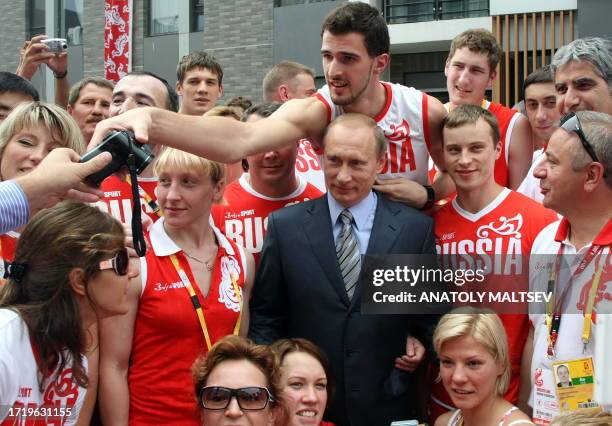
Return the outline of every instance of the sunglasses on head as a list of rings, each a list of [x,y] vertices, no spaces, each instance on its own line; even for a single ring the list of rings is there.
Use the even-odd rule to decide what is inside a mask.
[[[127,274],[128,270],[129,262],[129,258],[127,248],[122,248],[113,258],[99,262],[99,270],[104,270],[111,269],[118,275],[122,276]]]
[[[235,397],[241,410],[261,410],[265,409],[269,402],[273,400],[267,388],[263,387],[246,387],[235,389],[217,386],[209,386],[201,389],[199,397],[199,402],[204,409],[213,410],[219,410],[227,408],[232,398]]]
[[[571,112],[561,119],[561,127],[568,132],[573,132],[577,134],[584,148],[587,152],[594,162],[600,162],[597,157],[594,151],[592,145],[588,141],[584,133],[577,115],[573,112]]]

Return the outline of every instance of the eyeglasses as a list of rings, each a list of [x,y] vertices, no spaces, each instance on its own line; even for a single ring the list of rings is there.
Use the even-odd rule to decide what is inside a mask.
[[[122,276],[127,274],[129,265],[129,258],[127,248],[123,248],[122,250],[118,252],[113,258],[99,262],[99,270],[103,270],[112,269],[118,275]]]
[[[592,145],[588,141],[583,131],[579,120],[577,116],[574,112],[571,112],[561,119],[561,127],[568,132],[573,132],[577,134],[584,148],[587,152],[594,162],[600,163],[594,151]]]
[[[235,389],[217,386],[211,386],[200,389],[199,401],[203,408],[210,410],[217,410],[226,409],[229,405],[232,398],[235,397],[241,410],[263,410],[273,399],[266,387],[246,387]]]

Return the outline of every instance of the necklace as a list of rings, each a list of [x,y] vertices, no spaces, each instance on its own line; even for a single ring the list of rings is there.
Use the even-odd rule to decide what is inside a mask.
[[[189,254],[185,251],[183,249],[183,253],[189,258],[201,264],[205,265],[206,270],[209,272],[213,271],[214,263],[210,262],[215,258],[216,254],[216,252],[207,260],[203,260],[196,258],[196,257]]]

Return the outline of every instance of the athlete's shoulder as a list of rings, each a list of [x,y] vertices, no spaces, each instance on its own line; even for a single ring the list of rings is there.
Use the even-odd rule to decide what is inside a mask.
[[[450,216],[455,216],[456,214],[456,210],[454,206],[452,201],[450,201],[441,206],[432,216],[434,220],[434,221],[438,221],[442,219],[444,219]]]
[[[309,182],[307,182],[304,191],[302,192],[302,196],[307,197],[311,199],[317,198],[323,195],[324,193],[316,187],[316,186]]]
[[[555,212],[545,207],[540,203],[528,197],[521,193],[511,190],[507,198],[507,202],[515,206],[524,211],[526,215],[531,217],[538,218],[556,218],[557,216]]]

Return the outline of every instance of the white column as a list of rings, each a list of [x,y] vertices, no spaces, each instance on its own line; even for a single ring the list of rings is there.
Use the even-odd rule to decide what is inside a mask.
[[[177,62],[185,55],[189,53],[190,49],[189,43],[190,23],[191,8],[190,7],[190,1],[178,1],[178,37],[179,47],[178,52],[179,56]]]
[[[57,18],[56,13],[58,0],[45,0],[45,30],[46,34],[50,39],[59,36],[55,32]],[[46,66],[43,67],[45,75],[45,93],[47,102],[54,103],[55,99],[55,79],[52,71]]]

